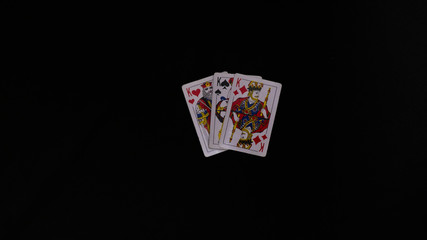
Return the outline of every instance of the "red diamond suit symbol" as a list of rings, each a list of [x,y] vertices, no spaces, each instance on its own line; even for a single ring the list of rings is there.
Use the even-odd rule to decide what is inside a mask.
[[[254,144],[258,144],[261,140],[259,137],[259,136],[256,137],[252,140],[256,143]]]

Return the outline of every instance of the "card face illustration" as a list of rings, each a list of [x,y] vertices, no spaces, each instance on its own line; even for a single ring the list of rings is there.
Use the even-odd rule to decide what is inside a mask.
[[[212,111],[211,123],[210,124],[209,147],[216,149],[222,149],[219,144],[219,142],[222,132],[224,119],[227,109],[230,91],[232,85],[233,79],[235,74],[223,73],[215,73],[213,80]],[[256,78],[262,78],[259,76],[250,76]]]
[[[229,92],[229,101],[223,122],[223,127],[219,144],[222,149],[229,149],[259,156],[266,156],[267,151],[271,135],[281,90],[281,84],[274,82],[250,76],[239,74],[235,74],[232,84],[232,88]]]
[[[228,103],[228,95],[232,85],[234,74],[224,73],[215,73],[213,79],[212,110],[212,114],[210,126],[209,145],[210,148],[221,149],[219,145],[219,141],[222,131],[223,126],[223,122],[225,115]]]
[[[212,111],[211,112],[212,104],[213,86],[212,88],[213,75],[187,84],[183,84],[182,88],[190,114],[198,136],[204,155],[207,157],[223,152],[225,150],[221,150],[209,148],[208,141],[209,143],[209,132],[210,134]]]

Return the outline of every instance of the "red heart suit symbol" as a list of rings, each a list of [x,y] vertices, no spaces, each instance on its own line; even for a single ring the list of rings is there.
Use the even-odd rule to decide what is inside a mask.
[[[196,95],[197,97],[200,93],[200,89],[195,89],[197,90],[192,90],[192,94]]]
[[[192,104],[194,103],[194,99],[192,99],[188,101]]]

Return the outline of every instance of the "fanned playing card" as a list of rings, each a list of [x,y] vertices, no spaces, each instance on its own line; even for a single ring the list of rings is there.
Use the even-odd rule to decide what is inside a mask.
[[[223,123],[224,124],[220,140],[220,147],[224,149],[229,149],[259,156],[266,156],[273,126],[281,90],[281,84],[274,82],[245,75],[239,74],[235,74],[229,98],[229,102]]]
[[[213,81],[212,110],[212,114],[210,126],[209,145],[210,148],[218,149],[222,149],[219,144],[219,142],[222,132],[223,127],[223,123],[227,108],[230,91],[229,90],[231,89],[233,80],[235,74],[223,73],[215,73],[214,76]],[[259,76],[250,76],[256,78],[262,78]]]
[[[228,101],[228,93],[231,88],[234,74],[224,73],[215,73],[214,75],[213,82],[212,109],[211,126],[209,138],[209,147],[216,149],[221,149],[219,145],[219,139],[221,135],[223,125],[222,125],[225,115],[227,107]]]
[[[211,121],[212,94],[213,90],[212,84],[213,76],[210,76],[184,85],[183,84],[182,88],[192,120],[196,130],[204,155],[207,157],[223,152],[225,150],[211,149],[208,145]]]

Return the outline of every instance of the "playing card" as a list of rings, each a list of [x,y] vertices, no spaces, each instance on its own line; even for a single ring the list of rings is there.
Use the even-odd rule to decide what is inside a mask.
[[[223,127],[223,122],[226,112],[228,104],[229,95],[233,80],[234,74],[224,73],[215,73],[214,75],[213,82],[212,109],[212,114],[210,126],[209,145],[210,148],[218,149],[222,149],[219,144],[219,140],[221,136]],[[262,78],[259,76],[250,76],[256,78]]]
[[[273,126],[281,90],[281,84],[279,83],[240,74],[236,74],[233,80],[232,87],[230,91],[229,102],[223,123],[224,124],[220,140],[220,147],[224,149],[229,149],[259,156],[266,156]]]
[[[212,110],[212,114],[210,126],[211,126],[209,138],[209,147],[216,149],[221,149],[219,145],[219,139],[221,135],[222,129],[222,125],[226,111],[228,102],[228,93],[231,88],[234,74],[224,73],[215,73],[213,79],[213,86],[212,105],[214,110]]]
[[[213,75],[184,85],[183,84],[182,88],[192,120],[196,130],[204,155],[208,157],[224,151],[224,150],[211,149],[208,145],[210,128],[211,122],[211,117],[212,95],[213,89],[212,85]]]

